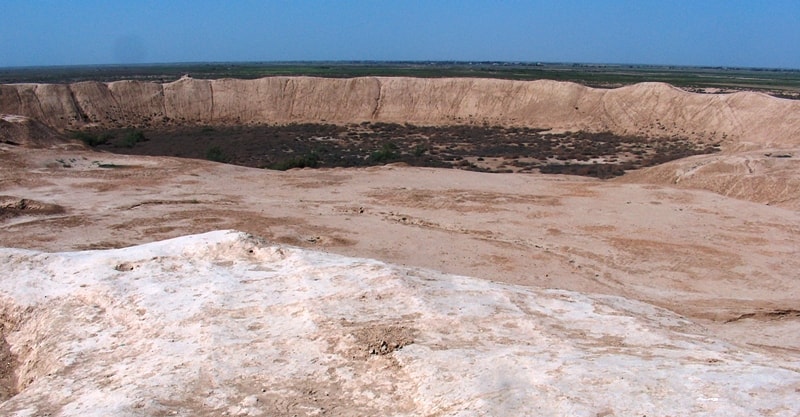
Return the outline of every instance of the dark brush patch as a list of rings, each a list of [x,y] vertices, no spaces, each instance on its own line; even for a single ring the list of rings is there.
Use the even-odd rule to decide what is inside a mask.
[[[144,130],[141,134],[150,140],[135,143],[131,146],[121,146],[112,142],[96,146],[117,153],[206,159],[244,166],[281,170],[300,168],[361,167],[401,162],[411,166],[453,168],[484,172],[532,172],[567,174],[606,178],[622,175],[626,171],[659,164],[692,155],[717,152],[718,145],[710,143],[698,143],[682,137],[651,138],[642,136],[618,135],[608,132],[576,132],[552,133],[542,129],[515,127],[465,125],[432,127],[401,124],[364,122],[345,126],[326,124],[305,124],[238,126],[199,126]],[[98,136],[119,136],[123,131],[98,131],[91,134]]]

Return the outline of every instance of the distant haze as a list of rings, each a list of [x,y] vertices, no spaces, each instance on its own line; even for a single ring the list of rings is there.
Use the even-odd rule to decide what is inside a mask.
[[[234,2],[173,0],[169,2],[121,0],[114,2],[87,0],[79,2],[46,1],[26,2],[4,2],[0,22],[0,67],[50,65],[109,64],[159,62],[329,60],[429,60],[621,63],[786,68],[800,68],[800,2],[795,0],[751,1],[730,0],[682,1],[589,1],[400,1],[240,1]]]

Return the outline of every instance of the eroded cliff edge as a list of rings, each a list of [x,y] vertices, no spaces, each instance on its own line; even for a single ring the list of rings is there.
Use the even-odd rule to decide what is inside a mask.
[[[721,141],[731,148],[797,146],[800,142],[800,101],[780,99],[758,93],[712,94],[690,93],[663,83],[646,83],[614,89],[595,89],[572,83],[549,81],[519,81],[484,79],[431,79],[392,77],[371,77],[344,79],[301,77],[274,77],[251,80],[202,80],[187,78],[164,84],[137,81],[85,82],[70,84],[18,84],[0,85],[0,113],[28,116],[59,130],[76,129],[89,126],[116,127],[182,124],[279,124],[299,122],[353,123],[372,121],[438,125],[481,123],[528,126],[561,130],[609,131],[619,134],[634,134],[663,137],[676,135],[701,140]]]

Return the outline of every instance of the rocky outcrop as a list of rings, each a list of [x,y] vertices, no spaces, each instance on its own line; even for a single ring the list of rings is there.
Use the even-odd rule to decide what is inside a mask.
[[[800,101],[780,99],[758,93],[710,94],[690,93],[662,83],[645,83],[614,89],[594,89],[571,83],[542,80],[531,82],[488,79],[429,79],[394,77],[372,77],[345,79],[301,77],[271,77],[253,80],[203,80],[186,78],[167,84],[132,81],[106,83],[84,82],[66,85],[26,84],[0,85],[0,113],[17,114],[35,118],[58,130],[75,129],[91,126],[114,127],[184,124],[282,124],[296,122],[354,123],[370,121],[439,125],[478,123],[528,126],[561,130],[611,131],[618,134],[636,134],[664,137],[676,135],[697,139],[724,142],[736,149],[767,146],[779,147],[800,144]]]

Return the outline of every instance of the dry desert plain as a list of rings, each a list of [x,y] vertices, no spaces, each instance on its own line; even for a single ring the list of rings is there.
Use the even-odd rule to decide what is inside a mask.
[[[130,81],[60,85],[22,84],[0,85],[0,187],[1,305],[3,338],[3,415],[613,415],[798,415],[800,404],[800,102],[753,93],[697,94],[654,82],[607,90],[560,82],[459,79],[274,77],[257,80],[182,80],[165,84]],[[663,142],[680,136],[700,144],[719,144],[720,152],[687,157],[608,179],[538,174],[495,174],[403,165],[273,171],[182,158],[104,153],[65,139],[67,130],[92,128],[259,125],[305,122],[344,124],[378,122],[441,126],[484,124],[645,136]]]

